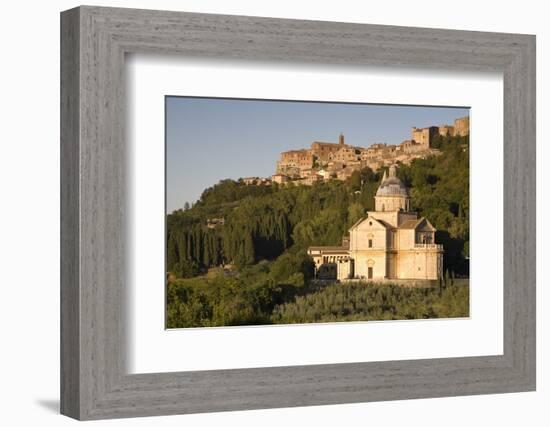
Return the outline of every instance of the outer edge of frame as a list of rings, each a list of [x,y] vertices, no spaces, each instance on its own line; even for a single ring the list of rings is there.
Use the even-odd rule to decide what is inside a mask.
[[[61,76],[60,94],[61,98],[60,160],[61,166],[60,184],[61,188],[60,224],[61,232],[61,255],[60,274],[61,278],[60,309],[61,320],[60,343],[60,413],[77,419],[81,417],[80,350],[80,284],[79,275],[80,265],[79,238],[80,216],[79,208],[80,160],[79,156],[80,108],[80,10],[76,8],[61,13],[61,62],[60,66]]]
[[[250,391],[240,391],[239,398],[217,394],[217,397],[206,400],[205,395],[181,386],[183,382],[196,381],[199,391],[215,397],[217,384],[220,390],[231,389],[231,378],[248,377],[241,385],[249,383],[265,394],[265,383],[261,378],[250,378],[259,371],[254,369],[187,373],[126,375],[104,365],[112,362],[120,370],[121,356],[109,354],[108,344],[114,340],[104,338],[110,324],[112,332],[119,334],[122,329],[111,323],[120,318],[115,314],[109,320],[95,318],[97,311],[88,305],[94,298],[120,297],[122,292],[105,292],[105,284],[93,284],[99,289],[82,289],[92,283],[81,283],[80,232],[89,225],[82,223],[80,203],[83,196],[79,186],[89,184],[79,169],[89,167],[81,146],[94,141],[80,138],[83,126],[88,131],[98,124],[82,123],[79,115],[90,97],[95,103],[119,111],[108,102],[111,98],[99,99],[95,93],[102,81],[89,71],[90,62],[101,60],[104,54],[110,65],[124,49],[123,44],[136,37],[140,40],[131,42],[139,48],[141,43],[152,53],[162,44],[158,37],[163,32],[151,24],[162,18],[161,24],[176,25],[179,28],[191,22],[205,32],[204,25],[223,21],[225,28],[234,23],[253,26],[257,21],[268,25],[276,21],[333,30],[343,25],[352,32],[372,31],[379,35],[390,29],[414,40],[415,35],[437,40],[440,35],[448,44],[460,35],[474,46],[478,43],[486,50],[494,44],[498,54],[491,65],[490,60],[483,62],[483,68],[509,66],[513,73],[514,96],[520,98],[515,111],[522,117],[512,124],[513,134],[508,137],[519,143],[523,137],[527,143],[526,152],[512,159],[524,166],[534,159],[534,36],[85,6],[62,13],[62,413],[81,420],[374,401],[505,392],[528,391],[535,389],[534,314],[524,320],[526,312],[534,309],[534,283],[518,282],[519,287],[509,291],[514,304],[519,302],[515,320],[508,325],[514,328],[505,355],[484,358],[455,359],[459,371],[475,366],[480,375],[477,382],[434,387],[419,377],[418,389],[395,389],[392,394],[391,378],[398,377],[387,374],[386,392],[374,397],[364,384],[344,385],[324,375],[323,390],[305,389],[311,394],[290,402],[284,395],[272,401],[266,398],[275,393],[253,396]],[[399,371],[399,365],[424,368],[432,363],[445,368],[451,379],[453,369],[447,365],[449,361],[434,359],[410,363],[382,362],[373,366],[387,367]],[[534,231],[534,194],[526,199],[527,224],[521,231],[528,238]],[[522,181],[522,190],[534,190],[534,169]],[[528,280],[531,277],[526,270],[535,263],[524,260],[524,270],[515,275]],[[535,244],[517,245],[520,253],[532,253]],[[106,66],[94,62],[95,72],[110,73]],[[320,365],[335,375],[339,370],[334,365]],[[69,37],[67,22],[78,37],[76,42]],[[258,368],[266,373],[284,372],[276,368]],[[109,138],[120,136],[117,129],[110,129]],[[104,52],[100,50],[110,45],[119,52]],[[300,367],[291,367],[285,374],[298,373]],[[178,47],[173,45],[162,51],[177,52]],[[366,363],[354,366],[359,371],[366,370]],[[154,35],[156,45],[148,45],[148,38]],[[522,73],[527,73],[528,83],[522,82]],[[115,381],[106,377],[111,373],[117,374]],[[467,58],[463,44],[460,58]],[[308,366],[307,373],[315,373],[317,370]],[[90,52],[90,46],[97,46],[98,52]],[[141,32],[146,21],[147,31]],[[520,61],[530,62],[522,67]],[[81,86],[86,82],[86,93]],[[520,92],[528,89],[522,98]],[[109,309],[118,305],[109,303]]]

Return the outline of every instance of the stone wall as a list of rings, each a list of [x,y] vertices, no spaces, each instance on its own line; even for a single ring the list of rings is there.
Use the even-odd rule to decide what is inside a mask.
[[[291,173],[291,170],[296,169],[300,170],[310,168],[313,166],[313,155],[309,150],[303,149],[305,150],[294,150],[288,151],[281,153],[280,159],[277,163],[277,173]],[[293,175],[296,172],[292,172]]]
[[[386,249],[387,245],[386,235],[388,230],[385,227],[375,220],[367,218],[350,231],[350,251],[372,250],[377,249]],[[373,242],[370,248],[369,246],[369,241]]]
[[[310,149],[311,154],[315,156],[320,162],[325,162],[329,160],[329,155],[341,149],[343,145],[332,143],[316,141],[311,144]]]
[[[413,127],[411,133],[411,139],[422,146],[425,149],[430,148],[432,139],[435,135],[439,134],[439,127],[432,126],[432,127],[423,128],[419,128]]]
[[[383,279],[387,276],[387,264],[385,251],[361,251],[352,253],[351,255],[354,260],[355,264],[354,263],[355,277],[362,279],[368,279],[368,275],[369,267],[372,268],[373,275],[372,280]]]
[[[439,126],[438,131],[439,135],[442,136],[454,136],[455,132],[454,126],[448,125],[441,125],[443,126]]]
[[[396,263],[397,267],[396,274],[396,278],[401,279],[414,279],[437,280],[439,277],[440,260],[441,256],[437,251],[413,251],[401,251],[396,254]]]
[[[354,261],[349,259],[345,260],[342,260],[338,262],[337,263],[337,280],[341,281],[349,279],[354,273]]]
[[[469,134],[469,116],[467,116],[455,120],[454,128],[455,130],[455,135],[458,136],[465,136]]]
[[[397,236],[396,249],[401,250],[409,249],[414,247],[415,241],[415,230],[411,228],[412,229],[399,229]]]

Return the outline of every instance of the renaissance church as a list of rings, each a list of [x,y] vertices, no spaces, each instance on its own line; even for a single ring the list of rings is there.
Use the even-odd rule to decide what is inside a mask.
[[[313,246],[307,249],[315,264],[316,278],[325,279],[350,280],[354,279],[378,281],[395,280],[436,280],[442,277],[443,265],[443,246],[435,243],[435,229],[425,217],[418,217],[417,213],[410,211],[410,198],[407,188],[396,175],[396,165],[389,167],[389,177],[385,173],[375,196],[375,211],[369,211],[366,217],[359,220],[349,230],[349,237],[344,238],[341,246]]]

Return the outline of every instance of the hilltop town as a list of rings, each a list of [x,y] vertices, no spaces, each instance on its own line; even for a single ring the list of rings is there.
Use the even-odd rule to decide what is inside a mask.
[[[468,317],[470,313],[469,273],[470,269],[470,214],[469,135],[466,119],[453,120],[451,125],[412,130],[406,141],[395,146],[381,145],[362,148],[373,141],[340,137],[335,143],[315,141],[297,155],[287,153],[271,156],[273,170],[277,159],[277,174],[263,178],[223,179],[205,189],[195,204],[168,214],[166,220],[166,323],[168,328],[204,327],[266,324]],[[355,170],[349,179],[340,171]],[[323,179],[319,184],[307,185],[319,176]],[[283,176],[287,181],[276,184],[277,175]],[[365,167],[379,168],[375,173]]]
[[[439,150],[432,146],[433,139],[438,136],[464,136],[469,134],[469,116],[455,119],[453,126],[448,124],[423,128],[412,127],[411,138],[397,145],[379,143],[364,147],[346,144],[343,133],[339,137],[338,142],[315,141],[311,143],[310,148],[282,152],[276,166],[276,171],[270,178],[250,177],[242,178],[242,182],[247,185],[271,185],[271,183],[286,184],[311,185],[317,182],[335,179],[344,181],[348,179],[354,171],[368,167],[374,171],[398,162],[408,164],[415,159],[439,154]]]

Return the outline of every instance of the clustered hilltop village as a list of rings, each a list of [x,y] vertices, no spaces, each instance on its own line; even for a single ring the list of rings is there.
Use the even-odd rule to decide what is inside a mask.
[[[319,141],[312,142],[309,149],[293,150],[282,152],[276,166],[276,173],[269,178],[251,177],[242,178],[242,182],[247,185],[270,185],[271,183],[309,185],[331,179],[346,180],[351,176],[354,171],[368,167],[374,171],[397,162],[408,164],[415,159],[439,154],[439,151],[431,146],[433,138],[438,135],[443,136],[464,136],[469,134],[469,116],[455,119],[454,125],[431,126],[424,128],[413,127],[411,131],[411,138],[397,145],[379,143],[368,146],[367,148],[345,144],[344,135],[340,134],[338,143]]]

